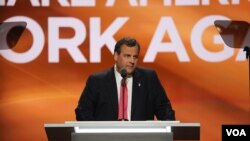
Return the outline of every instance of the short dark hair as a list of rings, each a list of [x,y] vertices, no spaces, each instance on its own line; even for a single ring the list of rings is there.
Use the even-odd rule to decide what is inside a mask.
[[[121,46],[124,45],[129,46],[127,47],[132,47],[137,46],[138,47],[138,51],[140,51],[140,45],[138,41],[137,43],[137,40],[132,37],[124,37],[119,40],[117,42],[115,46],[114,53],[117,52],[119,55],[121,51]]]

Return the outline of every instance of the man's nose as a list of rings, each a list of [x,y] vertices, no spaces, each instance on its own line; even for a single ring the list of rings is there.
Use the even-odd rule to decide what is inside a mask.
[[[131,64],[135,64],[135,60],[134,57],[131,57],[129,60],[129,61]]]

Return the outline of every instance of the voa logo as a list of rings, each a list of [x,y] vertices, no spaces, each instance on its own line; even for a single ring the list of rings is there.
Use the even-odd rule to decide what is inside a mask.
[[[246,136],[246,133],[244,129],[238,130],[240,129],[226,129],[227,136]]]

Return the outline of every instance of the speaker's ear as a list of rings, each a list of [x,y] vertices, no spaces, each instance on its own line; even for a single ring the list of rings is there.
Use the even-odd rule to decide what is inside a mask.
[[[116,52],[114,52],[114,60],[117,61],[118,59],[118,53]]]
[[[6,49],[10,49],[16,46],[17,43],[23,32],[26,28],[27,24],[26,22],[2,22],[4,23],[0,23],[0,50]]]

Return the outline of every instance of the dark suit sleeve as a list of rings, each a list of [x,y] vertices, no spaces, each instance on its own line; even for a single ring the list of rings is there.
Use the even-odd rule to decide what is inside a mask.
[[[167,95],[158,78],[157,74],[153,71],[151,81],[152,79],[152,89],[155,97],[155,103],[154,112],[158,120],[175,120],[175,113],[171,105],[171,103],[167,96]]]
[[[81,121],[91,120],[95,120],[94,117],[94,112],[95,106],[94,108],[96,101],[96,93],[94,89],[95,85],[97,88],[95,81],[94,76],[90,76],[87,81],[86,84],[86,85],[82,93],[79,101],[78,104],[77,108],[75,109],[76,119],[76,120]]]

